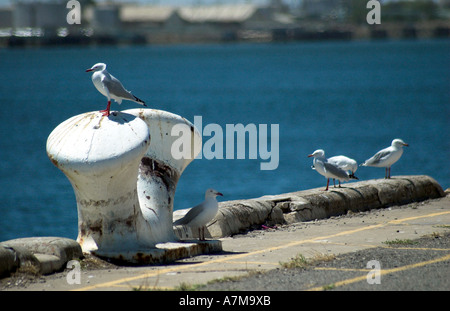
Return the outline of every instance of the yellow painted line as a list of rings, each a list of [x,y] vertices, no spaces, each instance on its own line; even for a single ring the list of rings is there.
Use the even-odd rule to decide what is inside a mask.
[[[378,228],[384,227],[390,224],[395,224],[411,220],[438,216],[446,214],[450,214],[450,210],[445,212],[433,213],[420,216],[410,217],[369,226],[340,232],[335,234],[291,242],[281,245],[246,253],[227,256],[199,263],[174,266],[157,270],[155,270],[135,276],[89,286],[76,289],[73,291],[85,291],[113,286],[124,282],[128,282],[140,279],[152,277],[161,274],[186,270],[190,268],[196,268],[210,264],[226,262],[227,261],[231,261],[249,256],[295,246],[303,244],[315,242],[318,240],[323,240],[357,233]]]
[[[380,247],[376,245],[362,244],[353,244],[345,243],[333,242],[327,241],[325,242],[313,242],[316,244],[323,244],[328,246],[329,245],[346,246],[344,247],[351,246],[356,246],[368,248],[373,248]]]
[[[440,248],[423,248],[405,247],[382,247],[388,249],[406,250],[416,250],[433,251],[450,251],[450,249]]]
[[[380,272],[380,276],[385,275],[403,271],[416,268],[450,259],[450,253],[448,255],[431,260],[404,266],[391,269],[383,270],[383,268]],[[333,288],[341,286],[348,285],[353,283],[362,281],[367,280],[367,275],[357,277],[340,281],[330,284]],[[324,290],[324,285],[319,287],[315,287],[307,290],[310,291],[320,291]]]
[[[318,239],[328,238],[350,234],[383,226],[384,225],[380,224],[357,229],[341,232],[337,234],[323,237],[318,237],[306,240],[296,241],[288,243],[283,245],[241,254],[233,255],[199,263],[185,265],[172,267],[168,268],[160,269],[146,273],[141,274],[136,276],[125,278],[103,283],[76,289],[73,291],[84,291],[101,288],[112,286],[120,283],[133,281],[139,279],[152,277],[156,275],[185,270],[191,268],[197,268],[201,266],[208,265],[214,263],[219,263],[227,261],[234,260],[253,255],[265,252],[270,251],[276,250],[293,246],[312,242]]]
[[[135,289],[137,291],[145,291],[143,290],[150,291],[173,291],[177,288],[173,287],[161,287],[157,286],[153,287],[148,286],[148,287],[143,286],[141,287],[136,287],[132,288]]]
[[[364,269],[342,268],[324,267],[315,267],[314,270],[331,271],[338,271],[355,272],[364,272],[366,273],[372,270],[370,269]]]
[[[426,215],[410,217],[397,220],[393,220],[388,223],[395,224],[405,222],[412,220],[416,220],[417,219],[431,217],[438,216],[450,213],[450,212],[446,211],[447,212],[441,212],[437,213],[429,214],[431,216]]]
[[[129,282],[145,278],[148,278],[163,274],[185,270],[191,268],[196,268],[213,263],[223,262],[227,260],[227,258],[223,258],[219,259],[210,261],[206,261],[201,263],[190,264],[168,268],[160,269],[135,276],[116,280],[77,289],[74,289],[74,291],[85,291],[100,288],[108,287],[116,285],[122,283]],[[245,254],[240,254],[232,257],[236,258],[235,256],[244,257]]]
[[[249,265],[272,265],[279,266],[279,263],[270,262],[266,262],[250,261],[235,261],[229,260],[231,261],[227,261],[227,264],[239,264],[244,265],[242,264]]]
[[[137,287],[132,289],[134,290],[132,291],[164,291],[181,291],[184,289],[178,289],[174,287],[155,287],[151,288],[141,287]]]

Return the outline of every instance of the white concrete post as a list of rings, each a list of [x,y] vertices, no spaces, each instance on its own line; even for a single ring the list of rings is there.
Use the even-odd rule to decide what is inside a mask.
[[[76,197],[78,212],[78,241],[84,252],[95,251],[101,252],[115,250],[132,249],[137,247],[139,243],[137,232],[134,228],[140,214],[136,187],[136,173],[141,159],[150,144],[150,134],[145,123],[134,115],[119,113],[108,118],[102,117],[101,113],[91,112],[72,117],[55,128],[47,140],[47,153],[54,164],[63,171],[72,184]]]
[[[55,128],[48,138],[47,145],[47,153],[51,160],[69,179],[75,192],[78,211],[78,240],[84,252],[90,252],[105,257],[135,261],[137,256],[144,256],[159,243],[163,243],[175,240],[172,224],[173,200],[178,179],[185,168],[194,158],[176,160],[171,157],[171,142],[177,138],[170,135],[173,125],[182,123],[192,129],[192,137],[196,136],[196,143],[200,145],[195,151],[201,149],[201,136],[191,123],[183,118],[167,112],[150,109],[134,109],[115,113],[105,118],[98,112],[91,112],[72,117]]]

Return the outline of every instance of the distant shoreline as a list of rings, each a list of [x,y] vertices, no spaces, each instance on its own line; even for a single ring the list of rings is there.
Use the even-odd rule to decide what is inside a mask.
[[[201,34],[194,35],[164,34],[151,34],[147,35],[139,34],[97,35],[86,36],[79,34],[74,35],[58,36],[55,31],[46,31],[29,29],[30,35],[13,35],[0,37],[0,48],[7,48],[61,46],[139,45],[154,45],[217,43],[245,43],[296,42],[324,41],[390,40],[413,39],[445,39],[450,38],[450,21],[427,21],[429,22],[406,23],[384,23],[377,25],[331,24],[317,24],[299,25],[295,27],[258,30],[241,30],[213,35]]]

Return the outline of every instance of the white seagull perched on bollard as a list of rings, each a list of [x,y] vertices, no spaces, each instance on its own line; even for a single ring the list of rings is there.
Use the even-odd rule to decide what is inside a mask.
[[[107,97],[108,103],[106,109],[100,111],[103,116],[110,116],[110,111],[111,99],[114,99],[120,106],[122,100],[126,100],[133,101],[144,106],[146,106],[145,102],[135,96],[130,92],[126,90],[120,81],[110,74],[106,69],[106,64],[102,63],[97,63],[85,72],[93,72],[92,79],[94,85],[100,93]]]
[[[329,178],[337,179],[340,181],[347,181],[351,178],[355,178],[354,176],[350,176],[346,171],[340,168],[336,165],[329,162],[325,157],[325,153],[323,149],[318,149],[307,157],[314,157],[313,164],[315,170],[320,174],[327,178],[327,185],[325,191],[327,191],[329,187]]]
[[[223,196],[223,194],[213,189],[208,189],[205,194],[205,200],[200,204],[190,209],[188,213],[182,218],[174,222],[174,225],[185,225],[191,227],[198,228],[199,234],[199,240],[204,241],[205,239],[205,225],[213,219],[216,215],[218,211],[218,203],[215,196]]]
[[[362,166],[385,167],[385,178],[387,179],[391,178],[390,170],[392,165],[399,160],[403,153],[403,146],[410,146],[401,139],[394,139],[391,144],[391,146],[386,148],[379,151],[373,156],[360,165]]]

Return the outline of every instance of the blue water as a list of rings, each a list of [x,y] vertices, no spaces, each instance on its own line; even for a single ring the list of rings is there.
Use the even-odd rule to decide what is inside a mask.
[[[190,164],[180,179],[174,203],[175,209],[186,208],[202,200],[206,188],[213,187],[224,193],[223,200],[248,198],[325,186],[326,180],[311,169],[312,160],[306,156],[321,147],[329,155],[345,154],[361,162],[398,137],[410,144],[400,161],[392,167],[392,174],[427,174],[436,179],[445,189],[450,186],[449,156],[450,152],[450,41],[425,41],[328,42],[314,43],[202,45],[180,46],[9,49],[0,50],[0,223],[0,241],[19,237],[52,235],[77,238],[77,216],[75,196],[68,180],[49,160],[46,154],[46,140],[51,131],[60,123],[74,115],[105,108],[106,100],[94,87],[85,69],[100,61],[108,63],[110,72],[119,77],[126,87],[154,108],[167,110],[193,121],[194,116],[202,116],[203,124],[216,123],[225,128],[227,124],[279,124],[279,167],[274,171],[260,171],[261,160],[196,160]],[[361,167],[356,174],[361,180],[384,177],[384,169]],[[125,101],[120,107],[113,103],[112,109],[138,108],[136,104]]]

